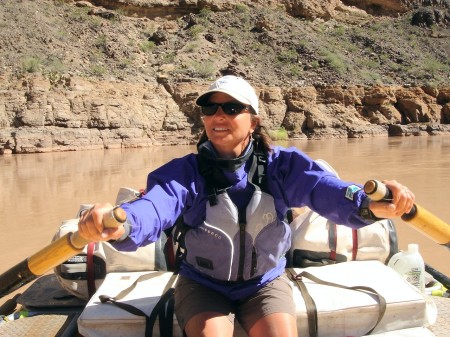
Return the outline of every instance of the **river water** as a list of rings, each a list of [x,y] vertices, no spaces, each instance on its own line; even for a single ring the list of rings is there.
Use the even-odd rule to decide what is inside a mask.
[[[145,187],[147,173],[171,159],[195,151],[195,146],[161,146],[141,149],[104,150],[0,156],[0,175],[1,179],[0,208],[0,274],[47,245],[63,220],[74,218],[81,203],[107,202],[114,203],[118,189],[124,186],[139,189]],[[332,165],[342,178],[363,184],[367,179],[396,179],[409,187],[416,195],[416,202],[445,221],[450,223],[450,209],[446,188],[450,188],[450,136],[435,136],[431,137],[381,138],[309,141],[303,140],[279,143],[284,146],[296,146],[315,159],[323,159]],[[408,243],[418,243],[427,264],[450,276],[450,250],[435,243],[398,218],[396,222],[401,250],[406,248]]]

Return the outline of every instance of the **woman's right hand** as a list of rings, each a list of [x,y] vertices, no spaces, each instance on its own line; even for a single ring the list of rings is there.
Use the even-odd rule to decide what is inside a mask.
[[[112,210],[113,206],[108,203],[103,204],[96,204],[91,208],[85,211],[81,216],[78,225],[78,231],[81,237],[91,242],[115,240],[119,239],[123,235],[125,231],[123,224],[116,228],[105,228],[103,224],[103,219],[104,215]]]

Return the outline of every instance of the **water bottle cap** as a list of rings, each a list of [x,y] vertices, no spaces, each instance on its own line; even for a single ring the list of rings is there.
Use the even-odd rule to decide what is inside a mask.
[[[413,253],[417,253],[419,251],[419,247],[418,244],[416,244],[412,243],[408,245],[408,252]]]

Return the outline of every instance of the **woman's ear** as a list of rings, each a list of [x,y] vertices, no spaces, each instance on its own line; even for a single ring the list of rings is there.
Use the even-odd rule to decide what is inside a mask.
[[[250,133],[253,133],[255,130],[260,124],[260,120],[259,116],[252,115],[250,131]]]

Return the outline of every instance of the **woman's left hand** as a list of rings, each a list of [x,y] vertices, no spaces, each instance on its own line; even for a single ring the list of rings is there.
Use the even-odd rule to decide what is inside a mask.
[[[392,193],[393,197],[392,201],[388,202],[384,201],[370,201],[369,208],[376,217],[381,218],[389,218],[400,217],[404,214],[410,212],[414,204],[415,196],[407,187],[401,184],[394,180],[387,180],[382,182],[389,188]]]

